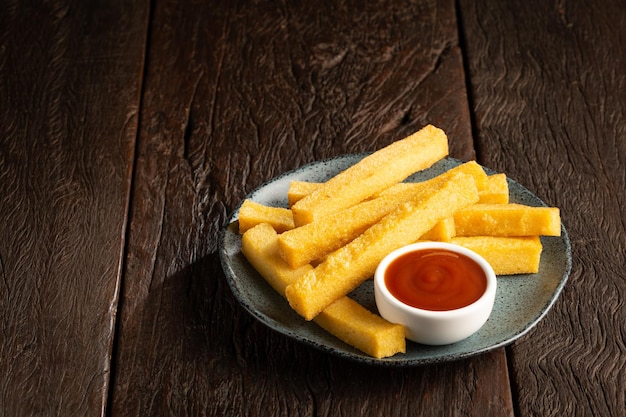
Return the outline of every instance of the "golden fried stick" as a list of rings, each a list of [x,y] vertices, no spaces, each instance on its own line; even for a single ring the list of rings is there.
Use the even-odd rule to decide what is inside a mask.
[[[246,199],[241,205],[238,216],[239,226],[239,233],[242,234],[249,229],[260,223],[270,223],[278,233],[295,228],[292,214],[290,209],[279,207],[271,207]]]
[[[539,269],[542,246],[539,236],[523,237],[505,237],[483,236],[473,236],[471,237],[454,237],[451,242],[465,247],[481,255],[492,267],[497,275],[504,275],[537,273]]]
[[[487,176],[484,171],[479,165],[472,161],[460,165],[432,179],[416,183],[403,183],[394,185],[378,194],[375,198],[369,199],[356,205],[281,234],[279,240],[281,255],[291,267],[295,267],[306,264],[324,257],[352,240],[393,210],[400,204],[410,200],[420,193],[426,192],[437,187],[441,181],[459,172],[465,173],[474,177],[477,183],[484,184]],[[454,227],[451,217],[436,227],[426,236],[420,238],[434,240],[448,240],[453,235]]]
[[[429,125],[408,137],[393,143],[373,153],[330,179],[308,195],[297,202],[291,207],[296,226],[303,225],[356,204],[417,172],[427,168],[444,157],[448,154],[448,144],[446,134],[440,129]]]
[[[478,192],[473,177],[457,172],[448,179],[444,179],[436,190],[431,190],[427,193],[418,193],[415,198],[401,205],[352,241],[329,255],[323,262],[287,287],[285,292],[290,305],[307,320],[311,320],[325,308],[339,298],[346,295],[367,279],[372,276],[379,262],[391,251],[417,240],[440,221],[451,216],[457,211],[478,201]]]
[[[490,204],[505,204],[509,203],[509,189],[506,174],[498,173],[487,177],[485,189],[479,190],[479,203]]]
[[[454,172],[460,170],[474,177],[476,182],[476,187],[482,195],[484,193],[488,195],[494,193],[500,194],[504,192],[508,195],[508,188],[506,184],[506,176],[503,174],[495,174],[488,177],[484,170],[476,161],[468,161],[446,171],[446,173]],[[320,187],[323,183],[300,181],[295,180],[290,182],[288,193],[288,203],[290,207],[300,200]],[[375,198],[390,193],[394,193],[406,188],[420,187],[421,184],[430,180],[416,182],[406,182],[393,185],[377,194],[372,195],[369,199]],[[503,188],[502,179],[504,179],[504,190]]]
[[[403,326],[391,323],[347,297],[342,297],[327,307],[315,318],[315,322],[330,333],[352,346],[376,358],[392,356],[397,353],[406,353],[405,331]],[[242,253],[260,274],[280,295],[285,296],[285,288],[312,267],[308,264],[299,268],[291,268],[278,256],[278,235],[272,226],[265,223],[261,223],[245,232],[242,237]]]
[[[274,228],[268,223],[261,223],[245,231],[242,237],[242,252],[246,258],[260,275],[270,284],[275,291],[284,297],[286,286],[295,281],[308,271],[313,269],[311,265],[307,264],[297,268],[293,268],[286,264],[280,256],[278,252],[278,235]]]
[[[477,204],[455,213],[454,218],[457,236],[560,236],[561,231],[560,212],[557,207],[534,207],[514,203],[509,204]]]
[[[376,358],[391,357],[397,353],[406,353],[405,327],[399,324],[391,323],[380,316],[371,312],[360,304],[345,295],[328,306],[313,319],[315,323],[319,325],[330,333],[352,346]]]

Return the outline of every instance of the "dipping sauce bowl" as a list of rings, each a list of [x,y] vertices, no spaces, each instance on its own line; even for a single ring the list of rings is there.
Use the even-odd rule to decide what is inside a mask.
[[[420,242],[406,246],[394,251],[385,257],[378,266],[374,276],[374,288],[376,305],[381,316],[391,322],[405,325],[407,339],[423,344],[432,345],[442,345],[454,343],[471,336],[485,324],[493,308],[497,285],[496,276],[492,268],[481,256],[470,250],[458,245],[442,242]]]

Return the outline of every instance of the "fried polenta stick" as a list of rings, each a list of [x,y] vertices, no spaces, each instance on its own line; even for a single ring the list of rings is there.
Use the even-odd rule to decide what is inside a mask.
[[[315,322],[323,328],[341,340],[375,358],[382,358],[406,352],[405,330],[403,326],[391,323],[366,309],[355,301],[347,297],[342,297],[326,308],[315,318]],[[278,255],[278,235],[272,226],[265,223],[261,223],[245,232],[242,238],[242,253],[260,274],[280,295],[285,296],[285,288],[312,267],[308,265],[295,269],[288,266]]]
[[[430,230],[426,233],[420,237],[420,240],[435,241],[448,242],[456,235],[456,230],[453,217],[449,217],[440,221]]]
[[[505,204],[509,203],[509,189],[506,174],[500,173],[488,176],[487,179],[485,188],[479,191],[479,203],[484,204]]]
[[[332,253],[320,264],[285,289],[286,296],[292,308],[307,320],[311,320],[325,308],[339,298],[347,294],[367,279],[372,276],[379,262],[391,251],[417,240],[440,221],[451,216],[457,211],[478,201],[478,192],[473,178],[463,173],[457,173],[442,182],[438,188],[427,193],[418,193],[414,199],[402,204],[351,242]]]
[[[241,234],[259,223],[270,223],[278,233],[280,233],[294,228],[294,223],[291,211],[287,208],[266,206],[248,199],[246,199],[241,205],[238,216],[239,226],[239,233]]]
[[[448,154],[448,142],[445,133],[432,125],[428,125],[419,131],[408,137],[393,143],[373,153],[330,179],[311,193],[297,202],[291,207],[296,226],[303,225],[356,204],[417,172],[427,168],[444,157]]]
[[[242,252],[255,269],[272,287],[274,290],[284,297],[286,286],[295,281],[305,273],[314,268],[308,264],[295,268],[288,266],[280,256],[278,252],[278,235],[274,228],[268,223],[260,223],[246,231],[242,236]]]
[[[559,209],[555,207],[534,207],[518,204],[477,204],[455,213],[454,218],[457,236],[560,236],[561,226]]]
[[[481,255],[492,267],[497,275],[504,275],[537,273],[539,269],[542,246],[539,236],[523,237],[505,237],[483,236],[474,236],[472,237],[454,237],[451,242],[465,247]]]
[[[345,295],[328,306],[313,319],[315,323],[348,344],[376,358],[390,357],[398,353],[406,353],[405,327],[399,324],[391,323],[380,316],[371,312],[360,304]]]
[[[322,258],[333,251],[341,247],[355,238],[390,212],[399,204],[407,199],[397,195],[392,197],[382,198],[362,202],[352,207],[340,211],[332,215],[293,229],[280,235],[278,240],[282,258],[293,268]]]
[[[308,195],[321,186],[322,183],[311,182],[303,181],[294,181],[296,180],[290,182],[290,185],[287,194],[289,207],[292,207],[295,203]]]
[[[408,193],[406,199],[397,194],[394,201],[388,196],[366,201],[355,206],[341,211],[337,216],[331,216],[329,221],[314,222],[295,229],[298,233],[294,236],[286,232],[282,233],[279,238],[279,244],[285,245],[280,250],[281,256],[293,269],[311,262],[323,260],[326,255],[342,246],[387,214],[400,203],[410,198]],[[269,207],[259,203],[246,204],[245,220],[241,211],[239,217],[239,230],[241,234],[261,223],[269,223],[276,232],[280,233],[288,227],[283,211],[273,207]],[[454,223],[452,217],[441,221],[421,238],[429,240],[449,241],[454,234]],[[296,238],[302,238],[299,243]]]
[[[484,170],[476,161],[468,161],[448,170],[445,174],[454,172],[461,171],[473,176],[480,194],[503,193],[501,179],[503,178],[495,178],[501,176],[497,173],[488,177]],[[297,202],[321,186],[324,183],[319,183],[294,180],[290,182],[290,186],[288,190],[288,203],[290,207]],[[431,180],[424,180],[426,181],[398,183],[370,197],[370,199],[383,196],[388,193],[394,193],[406,188],[420,187],[422,183]],[[506,182],[506,177],[503,173],[504,181],[505,191],[508,198],[508,188]]]
[[[279,243],[281,255],[291,267],[296,267],[320,259],[354,239],[368,228],[393,210],[400,204],[410,200],[417,195],[437,187],[440,182],[460,172],[470,175],[479,183],[484,184],[486,175],[481,167],[474,162],[469,162],[460,165],[432,179],[416,183],[403,183],[394,185],[380,193],[376,197],[307,224],[285,232],[279,238]],[[453,236],[454,226],[452,217],[437,225],[421,239],[438,240],[448,240]]]

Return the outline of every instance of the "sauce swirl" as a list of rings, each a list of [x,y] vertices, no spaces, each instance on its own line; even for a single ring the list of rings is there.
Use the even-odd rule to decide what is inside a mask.
[[[466,306],[476,301],[484,294],[487,284],[485,273],[479,265],[467,256],[442,249],[424,249],[405,253],[390,263],[386,270],[384,278],[386,286],[393,296],[405,304],[425,310],[442,311],[458,309]]]

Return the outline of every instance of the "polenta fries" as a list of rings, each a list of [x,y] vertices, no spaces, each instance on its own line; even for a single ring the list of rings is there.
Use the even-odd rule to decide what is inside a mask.
[[[487,175],[482,167],[474,161],[461,164],[432,179],[417,183],[402,182],[406,177],[431,165],[448,154],[448,147],[446,135],[438,128],[429,125],[416,133],[374,153],[324,183],[292,182],[287,195],[289,208],[267,207],[252,201],[245,201],[240,209],[239,220],[243,254],[266,281],[306,320],[312,320],[338,338],[375,358],[387,357],[406,351],[403,327],[388,322],[346,296],[364,281],[372,276],[379,262],[392,250],[419,240],[437,240],[448,241],[468,248],[483,256],[492,266],[498,275],[531,274],[539,271],[542,246],[539,236],[559,236],[561,228],[559,208],[545,207],[531,207],[510,203],[507,179],[504,174]]]

